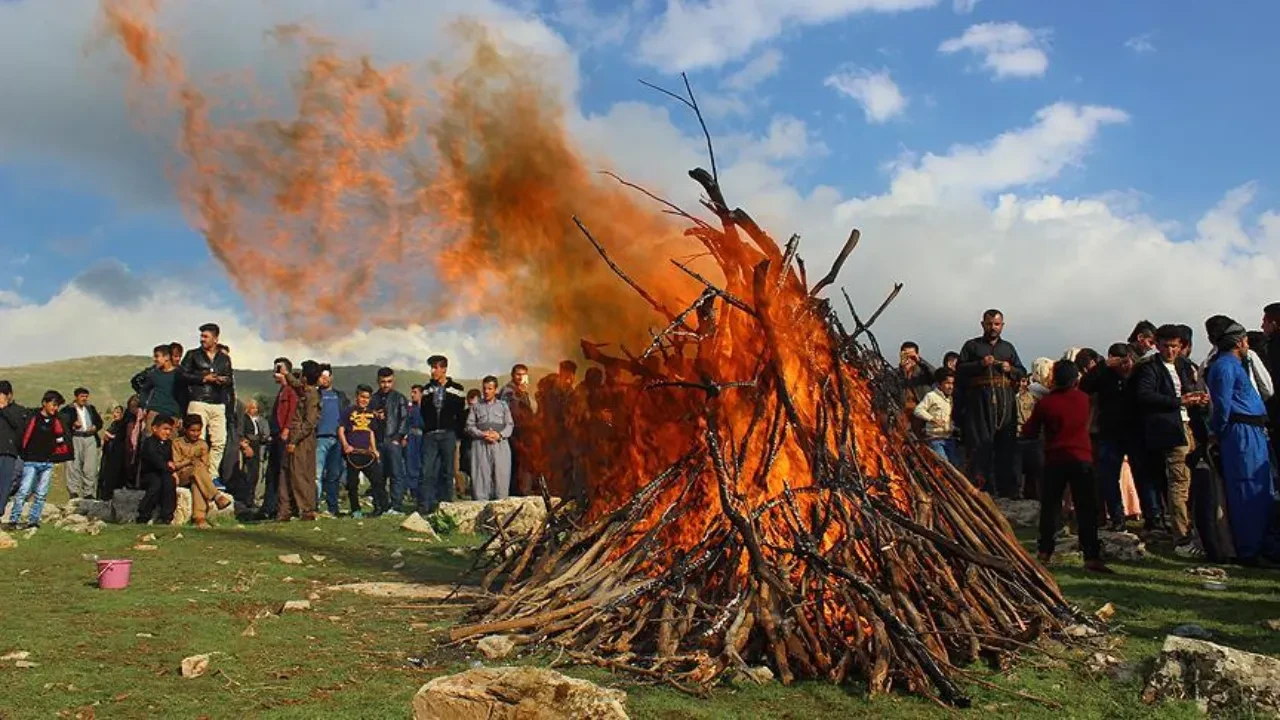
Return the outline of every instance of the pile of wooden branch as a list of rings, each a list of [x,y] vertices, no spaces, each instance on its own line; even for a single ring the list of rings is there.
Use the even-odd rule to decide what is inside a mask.
[[[535,532],[517,538],[500,529],[475,569],[490,596],[451,637],[461,643],[501,632],[519,644],[545,644],[572,658],[697,692],[750,665],[767,664],[785,684],[799,678],[863,681],[873,694],[899,688],[955,705],[966,705],[964,666],[981,659],[998,665],[1035,638],[1080,620],[1049,575],[1026,554],[989,498],[912,437],[902,421],[900,385],[868,331],[882,307],[864,323],[849,303],[856,327],[849,331],[820,292],[831,285],[859,238],[855,230],[829,273],[810,287],[794,237],[781,248],[746,213],[725,203],[715,171],[691,171],[705,192],[704,205],[719,220],[716,226],[666,204],[695,223],[690,231],[715,261],[721,278],[714,281],[681,264],[706,290],[681,312],[672,311],[618,268],[585,226],[579,226],[619,275],[668,320],[651,347],[682,361],[658,366],[633,359],[634,371],[652,392],[679,393],[680,413],[664,412],[661,403],[635,403],[628,409],[628,452],[616,458],[622,473],[592,492],[588,511],[548,501],[548,513]]]

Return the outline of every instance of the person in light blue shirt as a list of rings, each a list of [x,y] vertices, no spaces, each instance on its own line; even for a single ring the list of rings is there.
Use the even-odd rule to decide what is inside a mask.
[[[1263,549],[1273,506],[1268,440],[1265,429],[1267,418],[1262,400],[1250,379],[1250,374],[1244,363],[1248,356],[1248,345],[1245,327],[1224,317],[1218,323],[1212,318],[1205,325],[1219,352],[1208,368],[1207,383],[1212,403],[1209,425],[1210,432],[1216,437],[1220,450],[1220,470],[1225,488],[1237,562],[1244,565],[1256,565]]]
[[[316,430],[317,440],[317,498],[324,497],[329,514],[336,516],[339,512],[338,488],[340,480],[346,476],[342,452],[338,436],[338,430],[349,409],[347,396],[333,387],[333,373],[330,365],[322,364],[319,382],[320,412]]]

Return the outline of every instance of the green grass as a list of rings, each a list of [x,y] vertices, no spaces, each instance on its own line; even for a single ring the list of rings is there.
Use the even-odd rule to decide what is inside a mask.
[[[454,538],[441,545],[411,542],[392,520],[339,520],[301,523],[224,526],[205,531],[131,526],[110,526],[99,536],[77,536],[48,526],[15,549],[0,552],[4,607],[0,622],[0,653],[26,649],[39,667],[22,669],[0,662],[0,718],[72,717],[89,707],[97,718],[199,717],[222,718],[406,717],[413,693],[432,676],[466,669],[472,660],[470,651],[442,648],[446,630],[459,611],[323,591],[324,586],[359,581],[449,582],[468,560],[449,553],[446,547],[474,542],[475,538]],[[1054,568],[1068,596],[1089,611],[1111,600],[1124,635],[1117,653],[1134,662],[1150,661],[1169,629],[1191,621],[1213,631],[1224,644],[1257,652],[1280,653],[1280,635],[1260,628],[1259,621],[1280,615],[1275,574],[1232,569],[1228,592],[1210,592],[1182,570],[1189,565],[1168,555],[1118,567],[1122,575],[1108,579],[1084,574],[1076,561]],[[857,686],[841,688],[818,682],[716,690],[709,699],[694,699],[665,688],[639,687],[595,669],[569,669],[570,673],[627,689],[629,711],[637,718],[795,718],[856,717],[907,718],[956,717],[957,713],[901,694],[866,700]],[[1119,684],[1090,676],[1080,667],[1033,658],[1003,675],[983,674],[1000,685],[1054,700],[1064,709],[1052,709],[996,691],[972,687],[975,710],[965,715],[1037,718],[1197,718],[1194,707],[1186,702],[1149,708],[1139,701],[1140,683]],[[134,558],[132,586],[121,593],[96,590],[94,566],[85,555]],[[254,620],[255,615],[320,591],[311,612]],[[208,675],[188,680],[178,674],[182,657],[215,652]],[[156,552],[133,551],[132,546],[148,531],[157,534]],[[277,555],[300,552],[308,563],[300,567],[279,563]],[[404,568],[394,569],[396,548],[403,549]],[[241,635],[252,624],[257,636]]]

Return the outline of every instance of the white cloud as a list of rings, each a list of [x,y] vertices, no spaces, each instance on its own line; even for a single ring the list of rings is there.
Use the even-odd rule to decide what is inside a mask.
[[[971,14],[980,0],[953,0],[953,9],[956,14]]]
[[[1149,32],[1127,39],[1123,46],[1138,54],[1142,54],[1155,53],[1157,49],[1152,40],[1154,33]]]
[[[946,54],[968,51],[981,56],[983,67],[992,72],[996,79],[1011,78],[1043,77],[1048,67],[1048,59],[1045,49],[1047,45],[1048,30],[1032,30],[1014,22],[972,24],[961,36],[946,40],[939,47],[939,51]]]
[[[876,124],[882,123],[904,114],[909,101],[902,93],[886,69],[876,71],[860,68],[846,68],[827,77],[823,84],[857,101],[862,105],[868,122]]]
[[[936,6],[940,0],[670,0],[661,16],[642,35],[639,50],[641,60],[662,70],[672,72],[716,67],[746,55],[755,47],[779,35],[789,28],[830,23],[859,13],[878,12],[900,12]]]
[[[738,70],[726,78],[724,84],[729,89],[739,91],[745,91],[753,89],[762,82],[777,75],[781,68],[783,57],[781,52],[775,49],[770,48],[746,63]]]
[[[1219,311],[1250,321],[1280,280],[1280,214],[1268,210],[1251,220],[1252,184],[1233,189],[1201,217],[1187,237],[1171,238],[1166,220],[1143,216],[1134,200],[1068,197],[1051,189],[1064,172],[1081,170],[1107,127],[1128,120],[1122,109],[1062,102],[1040,110],[1030,122],[989,138],[897,158],[882,192],[852,198],[827,185],[799,190],[790,177],[797,159],[821,151],[820,139],[797,117],[775,115],[768,131],[753,137],[717,138],[721,178],[729,203],[748,210],[776,238],[799,232],[811,277],[823,274],[853,225],[864,237],[840,278],[860,307],[874,307],[896,279],[907,286],[874,329],[886,347],[911,337],[935,358],[977,332],[978,315],[986,306],[1001,306],[1007,311],[1009,337],[1026,356],[1056,354],[1069,345],[1102,346],[1124,336],[1138,317],[1199,326],[1204,317]],[[157,285],[149,298],[109,301],[73,282],[45,302],[19,298],[19,307],[0,307],[1,365],[110,352],[140,352],[162,340],[190,338],[198,318],[218,319],[241,367],[263,367],[277,354],[321,356],[339,362],[389,362],[419,367],[426,352],[441,349],[455,356],[460,376],[499,369],[527,351],[520,335],[478,327],[379,329],[353,333],[331,346],[311,349],[280,341],[226,302],[216,302],[207,287]],[[76,60],[88,22],[68,22],[75,13],[31,2],[0,5],[0,42],[17,49],[46,75],[29,81],[12,72],[0,78],[7,102],[0,106],[0,152],[23,151],[46,162],[59,162],[100,192],[119,192],[123,176],[164,193],[163,161],[135,154],[139,143],[124,118],[119,77]],[[644,102],[619,102],[598,113],[583,113],[576,104],[577,66],[572,54],[557,58],[546,78],[564,89],[567,128],[588,156],[694,210],[701,190],[685,176],[689,167],[706,164],[703,141],[678,108],[639,91]],[[423,33],[433,38],[438,20],[419,3],[383,1],[378,22],[291,0],[290,12],[316,17],[325,28],[350,22],[356,34],[394,57],[413,58]],[[195,10],[186,18],[211,36],[192,34],[196,56],[212,56],[226,69],[254,59],[265,6],[256,0],[236,4],[243,13]],[[531,24],[523,32],[567,53],[554,35]],[[599,228],[602,242],[621,242],[626,229]],[[37,43],[28,27],[52,27]],[[46,120],[44,128],[20,123],[21,118]]]

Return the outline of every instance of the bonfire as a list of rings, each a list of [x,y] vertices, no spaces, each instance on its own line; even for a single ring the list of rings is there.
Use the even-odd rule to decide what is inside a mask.
[[[476,561],[490,598],[451,636],[457,642],[502,632],[519,644],[557,646],[571,658],[697,691],[752,665],[767,664],[785,684],[797,679],[862,680],[873,695],[898,688],[963,707],[968,701],[957,676],[968,676],[963,667],[982,658],[997,665],[1028,643],[1079,619],[1049,574],[1028,556],[990,499],[913,437],[902,420],[901,385],[877,346],[869,327],[902,286],[864,323],[845,294],[852,330],[824,296],[860,238],[854,229],[827,275],[810,284],[794,235],[783,247],[724,197],[714,168],[691,170],[714,224],[652,196],[691,224],[686,234],[713,258],[723,280],[717,283],[673,260],[673,271],[690,275],[705,289],[684,308],[667,308],[618,266],[586,225],[573,219],[607,265],[666,321],[643,354],[613,359],[584,339],[584,353],[603,364],[621,364],[642,380],[644,394],[628,406],[622,452],[609,448],[609,473],[590,479],[588,508],[547,500],[548,513],[535,532],[517,537],[499,529]],[[692,91],[681,100],[697,111]]]

